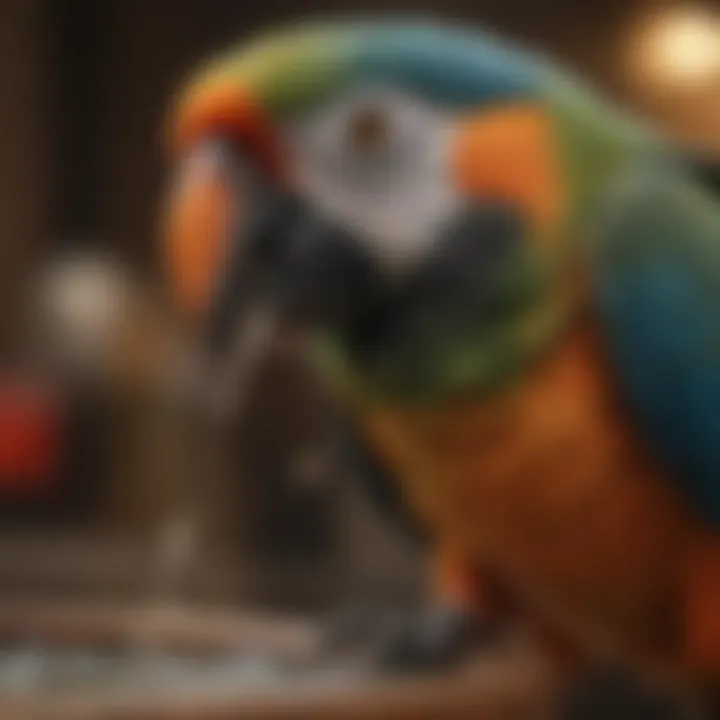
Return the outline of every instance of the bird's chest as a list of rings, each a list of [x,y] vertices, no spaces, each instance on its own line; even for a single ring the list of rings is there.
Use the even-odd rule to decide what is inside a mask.
[[[628,473],[630,463],[640,463],[640,454],[628,433],[622,412],[614,406],[599,355],[585,333],[559,347],[521,382],[490,397],[462,399],[418,410],[376,405],[366,415],[366,426],[372,443],[395,469],[409,501],[430,522],[444,526],[451,523],[455,532],[471,531],[490,545],[511,534],[542,532],[545,540],[562,532],[562,526],[595,507],[605,492],[612,491],[618,475]]]
[[[682,544],[685,517],[631,428],[591,330],[582,330],[566,340],[517,385],[488,399],[454,401],[438,407],[411,410],[377,406],[366,414],[367,436],[395,470],[409,504],[444,537],[473,555],[475,559],[505,570],[526,589],[570,607],[630,625],[655,622],[649,606],[672,581],[678,547]],[[619,587],[626,591],[620,604]]]

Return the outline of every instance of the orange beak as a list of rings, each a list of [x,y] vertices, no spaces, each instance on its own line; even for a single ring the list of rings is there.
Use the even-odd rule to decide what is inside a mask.
[[[218,152],[214,152],[212,146],[203,146],[182,161],[169,193],[163,217],[164,254],[172,292],[181,311],[192,317],[205,314],[209,308],[229,253],[232,231],[237,225],[240,210],[230,171]]]
[[[237,165],[229,155],[233,150],[242,148],[241,154],[250,156],[273,177],[282,175],[282,159],[270,121],[250,92],[234,83],[202,82],[180,97],[169,127],[170,153],[180,159],[163,213],[163,255],[175,299],[181,310],[192,316],[204,315],[209,309],[238,233],[246,218],[250,198],[243,196],[241,179],[236,177]]]

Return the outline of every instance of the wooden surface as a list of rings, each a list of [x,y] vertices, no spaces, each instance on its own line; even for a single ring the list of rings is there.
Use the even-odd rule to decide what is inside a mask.
[[[487,718],[494,720],[533,720],[553,717],[552,685],[542,673],[525,667],[498,664],[478,669],[477,674],[469,673],[461,677],[432,680],[380,681],[373,683],[360,683],[354,688],[280,689],[276,692],[256,692],[219,697],[215,695],[188,697],[152,697],[134,698],[116,694],[44,700],[40,698],[1,698],[3,720],[34,718],[46,720],[120,720],[124,718],[146,718],[154,720],[230,720],[236,718],[247,720],[315,720],[345,718],[355,720],[393,718],[400,720],[465,720]]]
[[[294,656],[312,653],[319,640],[317,629],[310,623],[258,613],[216,609],[201,609],[160,605],[156,606],[83,602],[49,602],[21,600],[0,600],[0,643],[29,642],[64,645],[76,644],[107,648],[121,648],[151,642],[165,649],[193,653],[233,651],[258,651],[285,656]]]
[[[485,717],[494,720],[537,720],[553,717],[553,700],[549,686],[541,676],[524,675],[519,669],[497,668],[479,677],[429,681],[411,681],[360,686],[356,689],[341,691],[289,691],[273,694],[249,694],[245,697],[148,698],[135,700],[121,697],[91,697],[49,702],[4,700],[2,717],[6,720],[33,718],[48,720],[116,720],[136,718],[160,720],[314,720],[347,718],[354,720],[393,718],[400,720],[478,720]]]
[[[340,683],[313,677],[313,672],[258,686],[264,689],[211,691],[189,689],[170,691],[149,687],[141,692],[110,688],[106,690],[74,692],[59,687],[46,694],[0,695],[2,720],[117,720],[135,718],[158,720],[310,720],[349,718],[353,720],[392,718],[414,720],[490,718],[494,720],[552,717],[554,683],[544,666],[530,656],[509,651],[481,657],[449,677],[392,680],[349,671]],[[161,616],[149,609],[84,604],[50,605],[19,602],[0,602],[0,642],[34,641],[59,646],[127,647],[143,639],[180,651],[203,652],[241,650],[271,652],[282,658],[317,658],[318,631],[311,624],[258,614],[240,614],[176,609]],[[145,634],[150,626],[154,635]]]

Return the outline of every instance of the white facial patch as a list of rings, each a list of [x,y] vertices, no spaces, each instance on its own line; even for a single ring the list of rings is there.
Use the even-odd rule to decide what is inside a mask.
[[[401,273],[426,256],[432,247],[442,226],[457,213],[462,201],[447,173],[451,123],[449,117],[415,99],[394,91],[380,88],[357,93],[322,109],[291,128],[289,134],[295,161],[295,177],[300,191],[316,210],[328,219],[349,229],[379,257],[382,265],[390,273]],[[372,117],[374,121],[361,135],[353,135],[356,124],[366,117]]]

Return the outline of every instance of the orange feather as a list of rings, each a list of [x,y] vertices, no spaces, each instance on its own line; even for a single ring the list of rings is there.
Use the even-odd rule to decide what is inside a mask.
[[[550,118],[541,109],[531,106],[517,105],[481,112],[463,120],[457,133],[451,158],[454,177],[461,188],[471,195],[511,202],[524,209],[538,230],[554,229],[560,221],[565,202],[562,173],[557,159],[560,155],[555,146]]]
[[[363,410],[368,440],[385,456],[398,475],[408,501],[432,525],[447,544],[462,551],[475,564],[501,574],[540,615],[578,640],[588,651],[635,658],[647,666],[678,671],[689,671],[687,609],[691,597],[699,597],[688,579],[699,552],[706,544],[693,517],[673,490],[631,426],[604,357],[596,328],[590,323],[576,328],[516,385],[489,398],[456,399],[435,407],[408,409],[378,402]],[[706,578],[720,575],[720,556],[716,552],[704,566],[704,609],[720,601],[720,587]],[[720,640],[715,633],[711,648],[703,647],[704,663],[720,674]]]

